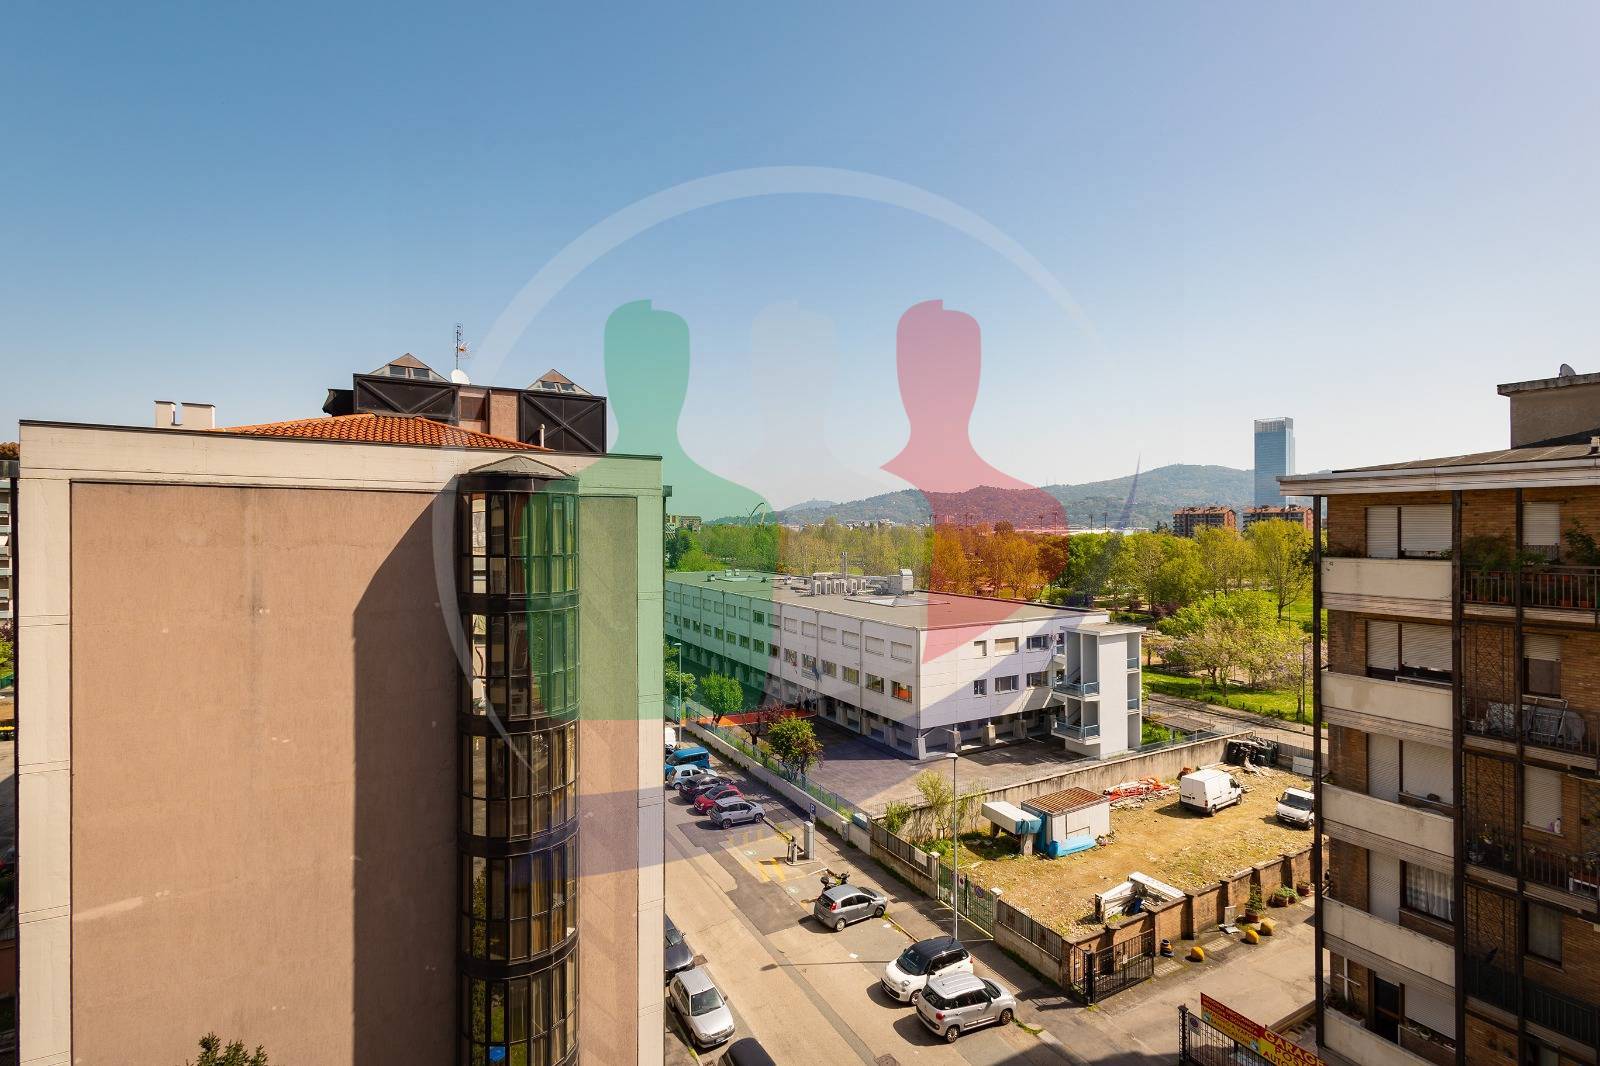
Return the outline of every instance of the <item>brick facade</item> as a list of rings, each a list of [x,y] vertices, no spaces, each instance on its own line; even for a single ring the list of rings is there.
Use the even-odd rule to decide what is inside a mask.
[[[1469,1066],[1516,1066],[1519,1060],[1516,1034],[1469,1013],[1466,1018],[1466,1060]]]
[[[1328,869],[1331,883],[1328,894],[1338,902],[1366,911],[1369,907],[1368,884],[1369,850],[1338,840],[1330,840]]]
[[[1329,783],[1355,792],[1366,793],[1368,786],[1368,735],[1362,730],[1331,724],[1328,728],[1329,736]]]

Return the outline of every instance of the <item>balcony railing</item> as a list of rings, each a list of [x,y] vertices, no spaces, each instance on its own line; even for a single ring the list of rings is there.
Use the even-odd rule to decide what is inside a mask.
[[[1126,663],[1127,669],[1136,669],[1140,667],[1141,663],[1138,655],[1131,655],[1127,657]]]
[[[1084,681],[1080,679],[1065,679],[1056,682],[1054,686],[1057,690],[1068,695],[1080,697],[1099,694],[1100,684],[1099,680],[1091,681]]]
[[[1128,697],[1126,709],[1131,710],[1139,710],[1141,706],[1141,696],[1137,695],[1133,695]]]
[[[1523,739],[1529,745],[1592,757],[1600,756],[1600,713],[1568,707],[1524,704],[1519,728]],[[1514,708],[1510,702],[1468,696],[1463,698],[1463,730],[1470,734],[1515,742],[1518,736],[1519,726]]]
[[[1524,570],[1521,575],[1523,605],[1528,608],[1594,610],[1600,607],[1600,567],[1574,566],[1542,566]],[[1468,603],[1510,606],[1515,602],[1516,572],[1508,570],[1476,570],[1469,567],[1463,571],[1463,599]]]
[[[1514,836],[1495,825],[1476,825],[1469,823],[1465,841],[1465,855],[1467,863],[1495,870],[1506,875],[1515,875],[1517,868],[1517,844]]]
[[[1526,880],[1595,900],[1600,900],[1600,856],[1567,854],[1553,849],[1526,843],[1523,848],[1523,875]]]
[[[1057,719],[1052,725],[1052,736],[1081,741],[1096,739],[1100,736],[1100,723],[1080,723],[1068,724]]]
[[[1600,1036],[1600,1009],[1530,981],[1519,981],[1517,974],[1510,969],[1469,952],[1466,962],[1467,993],[1511,1013],[1521,1013],[1527,1020],[1586,1046],[1592,1046]]]

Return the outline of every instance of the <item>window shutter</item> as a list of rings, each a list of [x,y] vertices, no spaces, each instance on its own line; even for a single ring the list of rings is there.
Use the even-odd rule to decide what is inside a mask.
[[[1524,767],[1524,820],[1526,825],[1554,833],[1560,833],[1562,828],[1562,790],[1560,773],[1545,767]]]
[[[1455,1034],[1455,1011],[1453,1001],[1408,984],[1404,991],[1404,1004],[1406,1017],[1445,1037],[1454,1039]]]
[[[1560,504],[1551,502],[1528,502],[1523,504],[1523,542],[1525,546],[1560,546]]]
[[[1402,627],[1401,660],[1403,666],[1446,672],[1452,672],[1451,635],[1450,627],[1445,626],[1404,623]]]
[[[1400,639],[1398,622],[1369,620],[1367,624],[1367,666],[1378,669],[1393,671],[1399,668],[1399,651]]]
[[[1399,554],[1398,531],[1399,527],[1398,508],[1393,506],[1367,507],[1366,512],[1366,526],[1367,553],[1368,558],[1385,559],[1397,558]]]
[[[1405,741],[1402,752],[1403,790],[1410,795],[1426,798],[1436,796],[1442,802],[1453,803],[1453,774],[1449,749],[1441,746]]]
[[[1400,778],[1399,739],[1384,734],[1370,733],[1369,737],[1368,760],[1368,794],[1374,797],[1392,802],[1398,801]]]
[[[1402,555],[1436,556],[1448,552],[1451,547],[1451,513],[1449,505],[1409,505],[1401,508],[1400,530]]]
[[[1561,661],[1561,638],[1553,635],[1534,633],[1524,633],[1524,656],[1529,659],[1557,662]]]
[[[1400,863],[1396,857],[1378,851],[1369,851],[1369,908],[1372,915],[1398,925],[1401,896]]]

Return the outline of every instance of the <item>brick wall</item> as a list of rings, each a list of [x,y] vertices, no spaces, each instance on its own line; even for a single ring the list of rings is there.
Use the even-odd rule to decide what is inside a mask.
[[[1515,1066],[1518,1060],[1516,1035],[1470,1013],[1466,1017],[1466,1060],[1469,1066],[1504,1066],[1509,1063]]]
[[[1365,555],[1366,511],[1367,506],[1389,506],[1430,503],[1450,503],[1450,494],[1446,492],[1356,494],[1329,497],[1326,524],[1328,550],[1334,554]]]
[[[1354,612],[1327,610],[1327,624],[1326,655],[1329,668],[1342,673],[1364,674],[1366,668],[1365,625]]]
[[[1200,931],[1213,929],[1220,923],[1222,916],[1222,890],[1220,884],[1195,891],[1188,896],[1191,902],[1188,919],[1183,935],[1187,938],[1194,938]]]
[[[1525,972],[1528,979],[1588,1003],[1600,1001],[1600,934],[1589,921],[1564,914],[1562,933],[1562,961],[1560,965],[1550,964],[1530,955],[1526,957]]]
[[[1330,840],[1328,844],[1329,852],[1328,870],[1332,881],[1330,896],[1339,902],[1366,911],[1369,905],[1368,890],[1368,873],[1369,853],[1366,849],[1339,840]]]
[[[1600,633],[1527,626],[1525,632],[1547,632],[1561,637],[1561,694],[1573,707],[1588,710],[1600,710]]]
[[[1329,497],[1326,525],[1328,549],[1335,554],[1365,554],[1366,507],[1451,502],[1448,492],[1367,494]],[[1513,490],[1467,491],[1462,500],[1462,536],[1512,536],[1515,531],[1515,498]],[[1561,506],[1562,538],[1573,524],[1580,524],[1593,535],[1600,536],[1600,490],[1573,488],[1569,489],[1529,489],[1524,496],[1526,502],[1558,502]]]
[[[1368,735],[1364,731],[1344,726],[1330,725],[1329,730],[1329,782],[1339,787],[1366,794],[1368,786]]]
[[[1494,828],[1507,835],[1516,830],[1514,764],[1508,761],[1475,753],[1465,753],[1463,770],[1465,799],[1464,808],[1468,816],[1469,827]]]
[[[1468,951],[1481,958],[1491,950],[1496,951],[1496,962],[1509,967],[1517,949],[1518,914],[1515,900],[1485,888],[1469,885],[1463,910],[1466,922],[1466,938]]]

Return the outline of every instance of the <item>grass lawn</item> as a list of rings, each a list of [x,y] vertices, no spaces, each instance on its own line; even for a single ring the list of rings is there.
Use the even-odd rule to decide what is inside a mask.
[[[1294,688],[1270,690],[1252,690],[1231,686],[1225,693],[1203,677],[1183,676],[1161,672],[1156,667],[1147,667],[1143,674],[1146,692],[1194,700],[1283,720],[1297,721],[1297,702]],[[1305,713],[1309,721],[1310,705],[1308,693]]]

